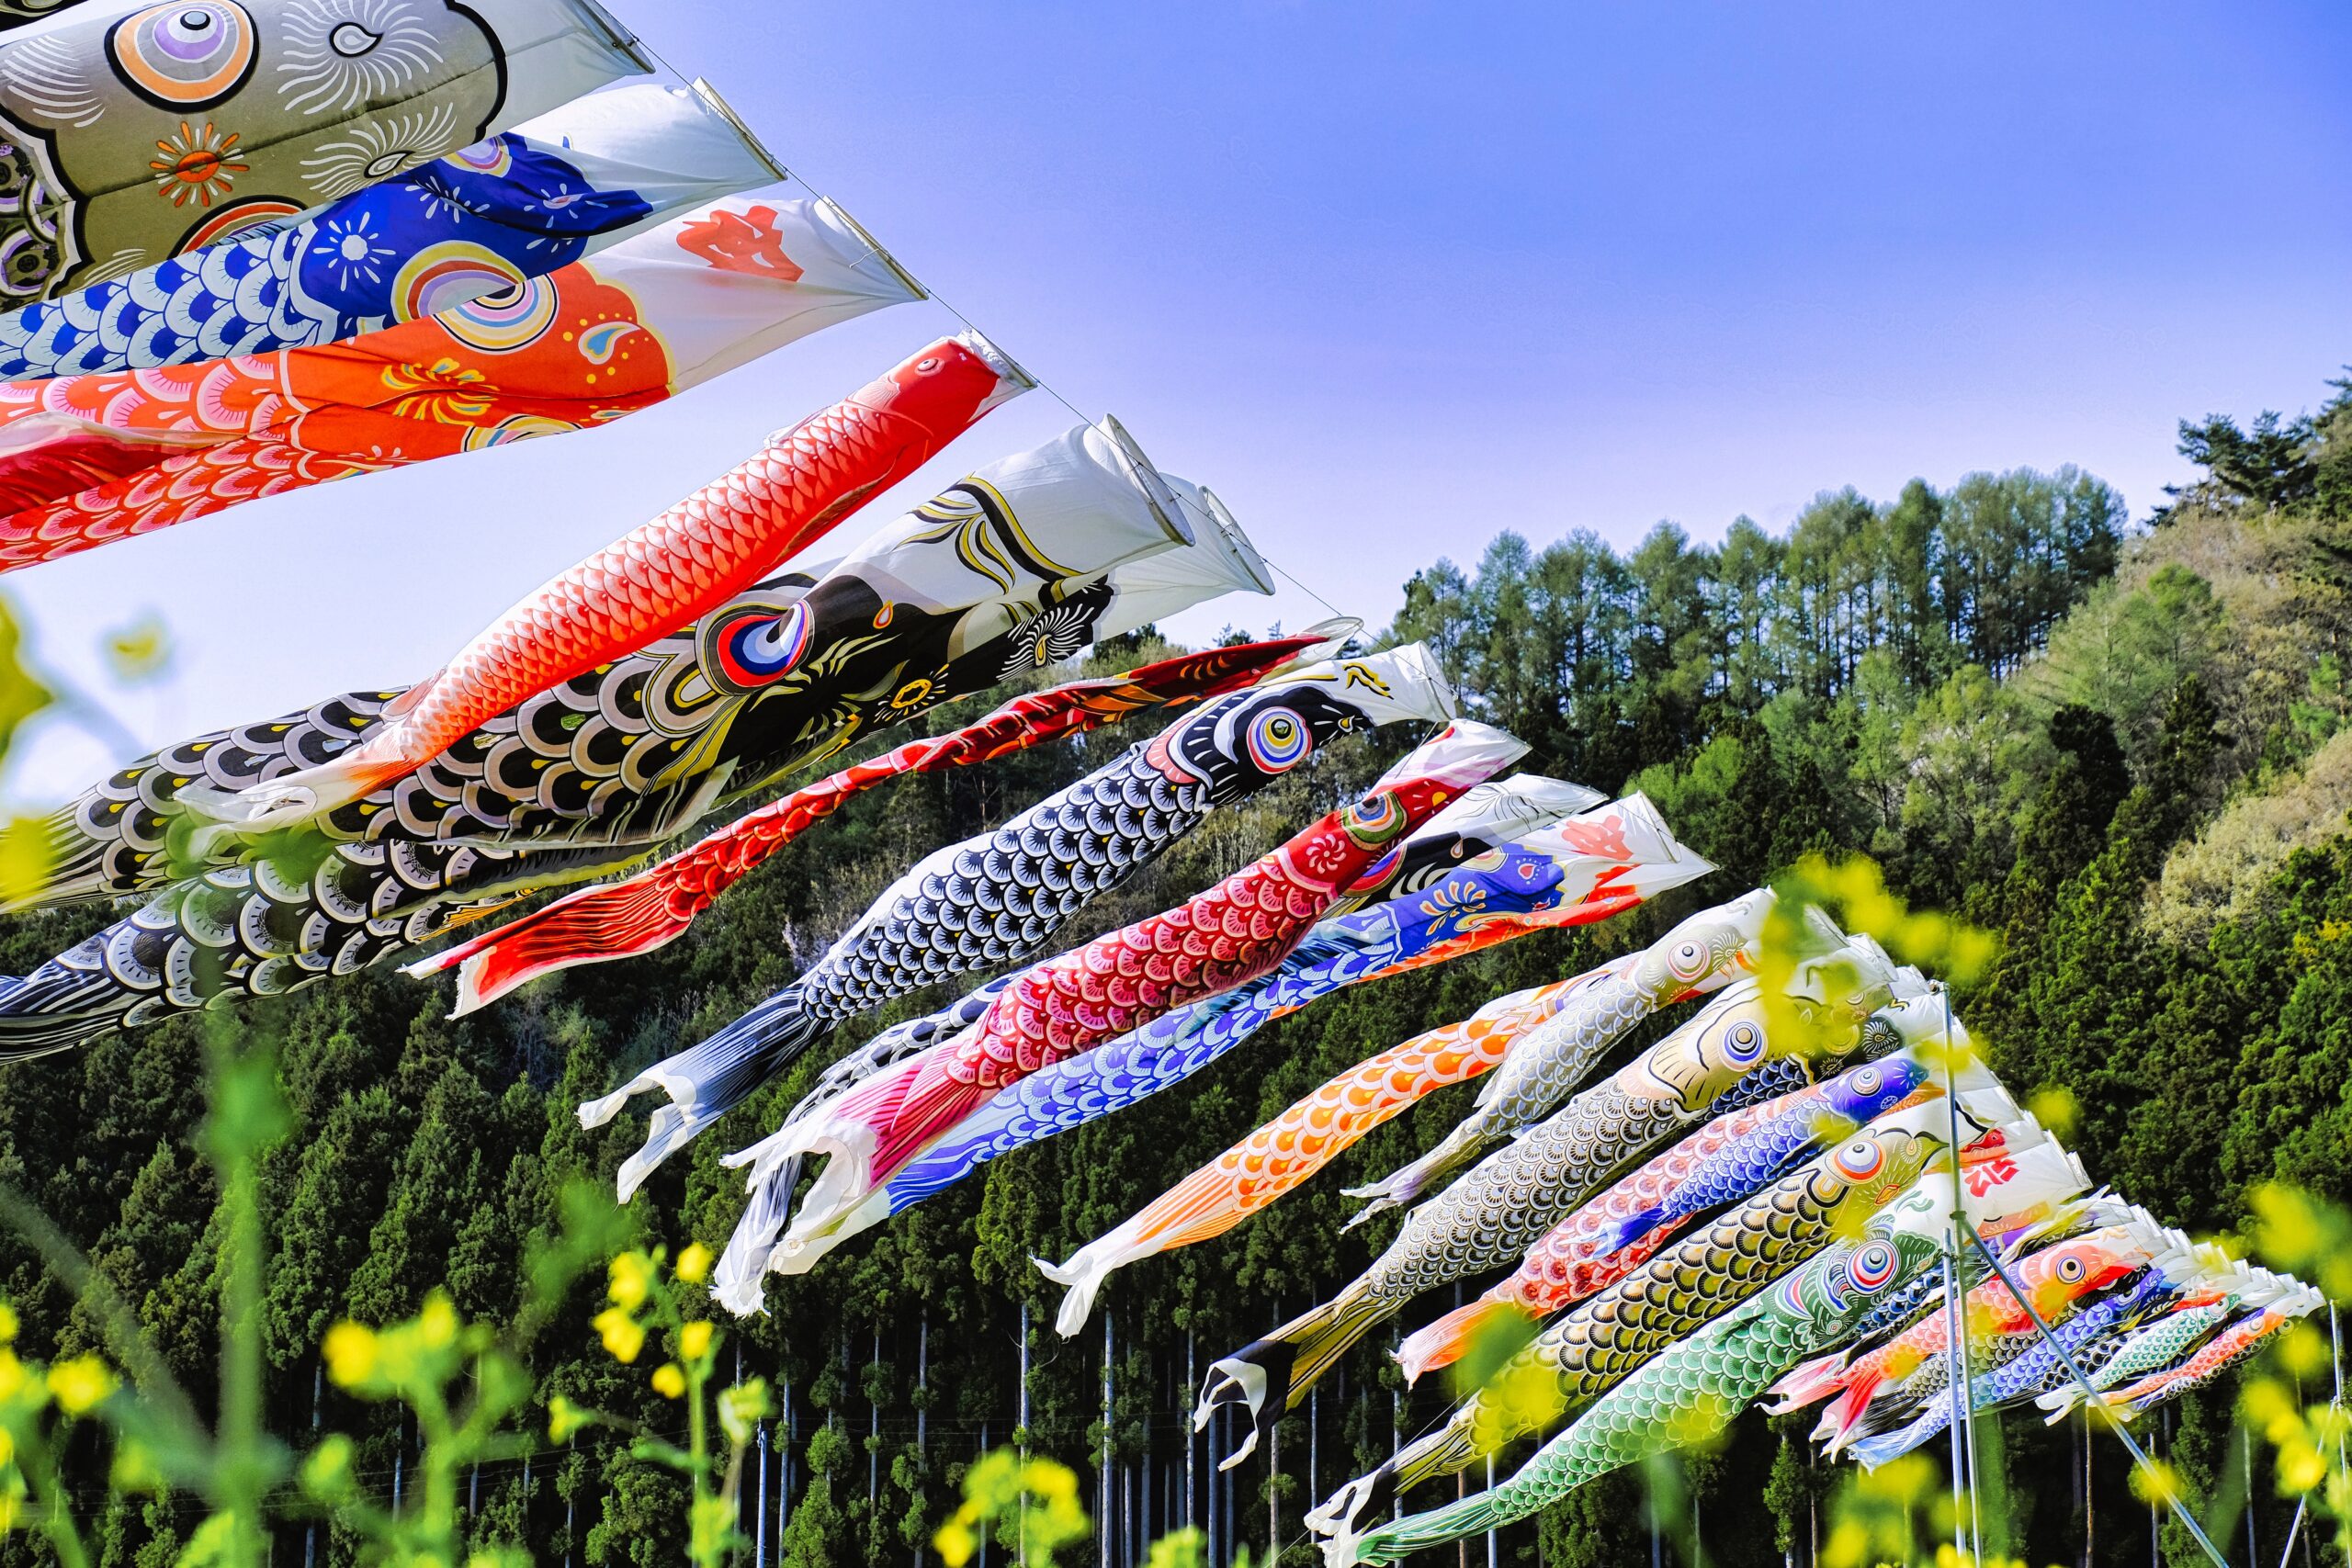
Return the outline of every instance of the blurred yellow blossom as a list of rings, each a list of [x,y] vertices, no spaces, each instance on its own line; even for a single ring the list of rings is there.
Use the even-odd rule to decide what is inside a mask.
[[[652,1375],[651,1383],[655,1391],[665,1398],[675,1399],[681,1397],[685,1390],[685,1379],[682,1369],[674,1362],[662,1364]]]
[[[652,1264],[644,1254],[628,1251],[614,1258],[609,1265],[607,1295],[609,1299],[626,1312],[634,1312],[646,1302],[652,1281]]]
[[[339,1386],[351,1389],[374,1376],[381,1359],[379,1337],[372,1329],[346,1320],[330,1329],[322,1346],[329,1377]]]
[[[684,1325],[680,1333],[680,1354],[687,1359],[699,1359],[710,1352],[716,1326],[708,1320],[698,1320]]]
[[[620,1307],[615,1306],[599,1313],[592,1321],[592,1325],[598,1332],[606,1351],[624,1363],[632,1363],[640,1352],[646,1337],[646,1331]]]
[[[677,1278],[688,1283],[701,1283],[707,1276],[715,1257],[704,1244],[697,1242],[689,1245],[679,1256],[675,1268]]]
[[[47,1375],[47,1386],[60,1406],[71,1415],[84,1415],[104,1402],[119,1386],[113,1374],[96,1356],[87,1354],[51,1365]]]

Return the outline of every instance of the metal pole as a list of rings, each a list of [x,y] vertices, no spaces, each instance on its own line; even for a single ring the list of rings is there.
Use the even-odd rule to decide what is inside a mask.
[[[755,1427],[757,1444],[757,1484],[755,1508],[753,1568],[765,1568],[767,1532],[768,1436],[764,1422],[759,1422]]]
[[[1961,1266],[1962,1233],[1969,1230],[1963,1198],[1960,1128],[1949,993],[1939,981],[1935,985],[1941,999],[1949,1134],[1947,1155],[1952,1180],[1951,1201],[1944,1259],[1948,1327],[1947,1374],[1951,1382],[1952,1470],[1951,1483],[1956,1553],[1963,1558],[1970,1556],[1974,1490],[1968,1450],[1973,1390],[1970,1384],[1964,1273]]]
[[[2051,1347],[2070,1377],[2083,1392],[2086,1408],[2095,1407],[2109,1417],[2110,1427],[2141,1467],[2153,1469],[2148,1456],[2107,1404],[2105,1395],[2095,1390],[2070,1350],[2052,1333],[2026,1292],[2022,1290],[1992,1247],[1980,1236],[1974,1236],[1975,1246],[2028,1315],[2042,1342]],[[2216,1568],[2229,1568],[2226,1561],[2177,1496],[2167,1496],[2166,1501]]]
[[[1098,1500],[1099,1558],[1102,1568],[1113,1568],[1114,1548],[1116,1528],[1113,1469],[1114,1380],[1113,1361],[1114,1353],[1113,1314],[1106,1307],[1103,1315],[1102,1369],[1101,1383],[1102,1435],[1100,1460],[1101,1470]]]

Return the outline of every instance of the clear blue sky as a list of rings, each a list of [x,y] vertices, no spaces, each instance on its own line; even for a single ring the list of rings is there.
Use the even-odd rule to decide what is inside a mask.
[[[1710,538],[1740,513],[1781,525],[1817,491],[1850,483],[1883,498],[1916,474],[1945,485],[1970,469],[2075,462],[2118,483],[2139,514],[2182,472],[2171,434],[2179,416],[2310,406],[2352,351],[2352,214],[2341,181],[2352,111],[2352,12],[2340,6],[1433,5],[1171,3],[786,5],[768,0],[609,0],[672,62],[717,84],[777,152],[844,204],[938,290],[1087,412],[1115,412],[1164,467],[1217,488],[1271,558],[1374,625],[1393,613],[1403,579],[1442,552],[1468,559],[1506,526],[1544,542],[1577,526],[1628,542],[1663,517]],[[149,742],[430,671],[505,604],[953,323],[929,304],[869,316],[614,426],[290,495],[9,578],[53,663],[88,671],[98,629],[153,609],[177,634],[177,676],[119,705]],[[911,490],[1052,433],[1070,417],[1039,392],[994,415]],[[72,789],[107,760],[103,746],[61,733],[39,746],[17,789]],[[1294,592],[1197,611],[1180,631],[1313,619],[1317,606]]]

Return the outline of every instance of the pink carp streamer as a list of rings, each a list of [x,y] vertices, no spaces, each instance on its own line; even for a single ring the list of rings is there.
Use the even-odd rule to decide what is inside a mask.
[[[747,815],[690,847],[621,881],[574,892],[527,916],[406,967],[412,976],[459,969],[456,1016],[476,1010],[534,978],[574,966],[647,953],[673,941],[728,888],[857,795],[899,776],[972,765],[1105,725],[1144,709],[1182,705],[1245,688],[1320,645],[1312,635],[1188,653],[1110,677],[1080,681],[1015,697],[972,724],[944,736],[915,740],[846,768]]]
[[[1013,981],[968,1030],[922,1055],[876,1075],[809,1118],[728,1161],[760,1170],[794,1156],[820,1153],[830,1156],[785,1242],[803,1246],[837,1226],[904,1165],[1006,1085],[1186,1005],[1269,973],[1374,861],[1465,790],[1523,754],[1523,743],[1487,726],[1457,721],[1399,763],[1363,799],[1328,815],[1272,852],[1185,903],[1033,966]],[[754,1305],[769,1247],[740,1229],[721,1264],[722,1301],[740,1312]]]
[[[1882,1387],[1902,1380],[1927,1360],[1945,1353],[1951,1342],[1951,1314],[1948,1303],[1866,1355],[1830,1366],[1827,1359],[1797,1368],[1770,1391],[1781,1398],[1772,1413],[1784,1414],[1833,1394],[1813,1434],[1834,1456],[1852,1441],[1864,1412]],[[2129,1219],[2031,1254],[2009,1269],[2045,1323],[2061,1319],[2086,1292],[2103,1289],[2141,1267],[2166,1244],[2151,1225]],[[2031,1320],[2008,1285],[1996,1277],[1979,1285],[1964,1296],[1966,1332],[1973,1343],[2031,1331]]]
[[[1068,1291],[1057,1317],[1057,1332],[1068,1337],[1082,1326],[1107,1276],[1130,1263],[1221,1235],[1307,1180],[1363,1137],[1431,1093],[1490,1071],[1531,1031],[1553,1020],[1597,983],[1620,972],[1629,960],[1621,958],[1565,981],[1516,992],[1487,1004],[1470,1018],[1422,1032],[1333,1077],[1059,1266],[1038,1262],[1043,1273]],[[1673,840],[1645,799],[1635,795],[1569,819],[1552,831],[1566,847],[1594,857],[1587,872],[1592,892],[1546,911],[1490,921],[1462,940],[1380,970],[1382,976],[1435,963],[1541,928],[1596,923],[1640,906],[1651,893],[1690,880],[1695,858]],[[1684,995],[1708,987],[1702,980]]]
[[[2232,1324],[2180,1365],[2156,1372],[2105,1395],[2107,1401],[2128,1419],[2173,1398],[2211,1382],[2220,1373],[2256,1353],[2265,1342],[2318,1307],[2324,1299],[2318,1292],[2304,1286],[2274,1306]]]
[[[403,693],[363,742],[327,762],[228,795],[191,786],[176,797],[191,809],[243,829],[266,829],[335,809],[414,772],[483,723],[532,696],[626,654],[721,605],[934,456],[987,412],[1031,386],[1026,377],[975,333],[930,344],[866,387],[774,437],[751,458],[534,592],[475,637],[443,670]]]

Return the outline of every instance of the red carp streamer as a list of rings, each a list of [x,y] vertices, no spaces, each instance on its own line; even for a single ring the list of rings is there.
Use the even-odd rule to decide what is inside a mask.
[[[848,1215],[908,1161],[1004,1086],[1184,1006],[1260,976],[1276,967],[1334,901],[1379,856],[1456,796],[1523,752],[1521,743],[1484,725],[1456,723],[1401,763],[1363,799],[1317,821],[1271,853],[1183,904],[1035,965],[1016,979],[965,1034],[866,1081],[819,1114],[786,1129],[782,1146],[742,1151],[733,1163],[800,1152],[831,1156],[786,1242],[819,1235]]]
[[[629,652],[727,603],[767,571],[936,455],[987,412],[1029,387],[1026,378],[976,334],[935,342],[861,390],[774,437],[755,456],[531,593],[472,639],[442,671],[404,693],[363,742],[333,760],[230,795],[183,788],[177,798],[193,810],[242,828],[268,829],[336,808],[413,772],[489,719],[541,692]]]
[[[674,940],[729,887],[857,795],[899,776],[969,766],[1116,721],[1142,709],[1190,703],[1247,687],[1319,644],[1316,637],[1305,636],[1189,653],[1111,677],[1076,682],[1016,697],[950,735],[915,740],[846,768],[747,815],[680,852],[618,882],[574,892],[534,913],[408,966],[413,976],[458,969],[458,1016],[482,1007],[533,978],[570,967],[650,953]]]

